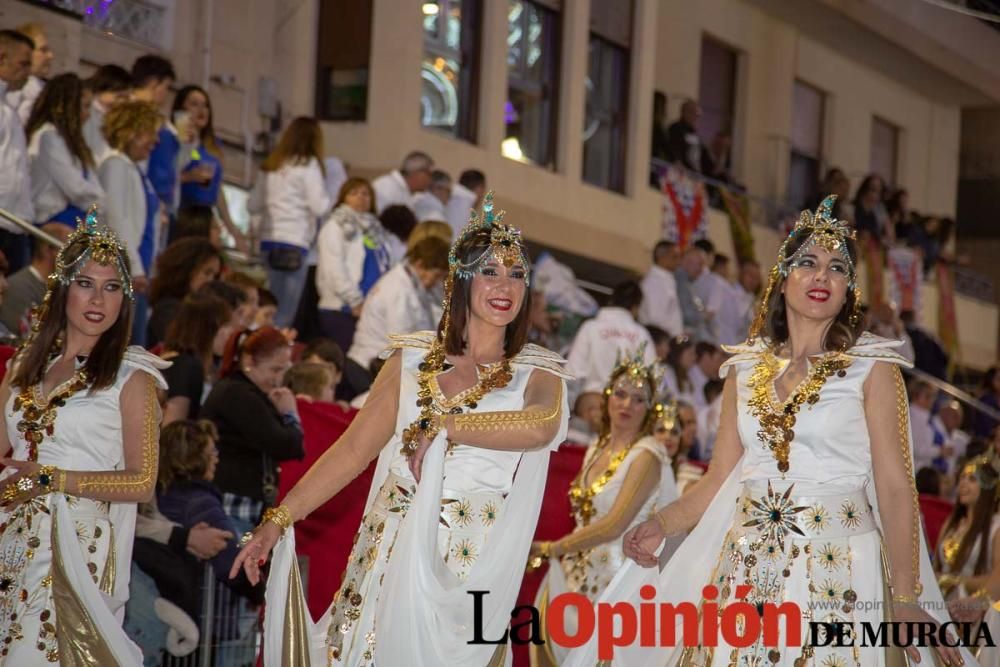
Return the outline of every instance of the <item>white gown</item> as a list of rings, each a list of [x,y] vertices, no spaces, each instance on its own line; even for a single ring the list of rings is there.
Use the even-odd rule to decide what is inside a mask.
[[[341,588],[327,613],[315,624],[309,617],[301,593],[294,550],[294,531],[289,531],[275,546],[266,594],[264,666],[366,665],[424,667],[478,667],[511,663],[510,647],[467,643],[473,636],[473,597],[468,591],[489,591],[482,599],[482,638],[496,639],[506,631],[519,589],[544,490],[549,455],[565,438],[569,413],[561,357],[540,347],[528,345],[511,361],[512,379],[504,388],[491,391],[479,401],[476,412],[521,410],[524,406],[524,391],[530,376],[537,368],[562,377],[561,421],[557,435],[545,448],[529,451],[500,451],[459,445],[446,454],[446,432],[440,432],[424,458],[421,483],[417,486],[400,451],[402,431],[420,415],[415,403],[419,367],[433,340],[433,331],[392,337],[393,347],[403,350],[399,405],[395,433],[380,455],[366,507]],[[447,403],[434,383],[435,400],[446,409],[461,402],[461,394]]]
[[[553,559],[536,597],[535,604],[541,615],[543,631],[545,626],[545,611],[548,601],[565,592],[579,592],[595,602],[627,560],[622,549],[622,540],[620,535],[612,540],[581,552],[567,554],[561,559]],[[631,466],[641,453],[648,452],[654,455],[660,464],[660,483],[647,497],[634,517],[623,532],[648,519],[654,511],[675,500],[679,496],[668,456],[663,446],[650,435],[636,442],[603,488],[592,498],[594,513],[589,522],[595,522],[608,515],[619,497]],[[548,663],[561,664],[567,650],[548,641],[543,647],[531,647],[546,651]],[[581,474],[599,452],[595,443],[588,450],[584,458]],[[582,528],[577,518],[577,528]],[[570,635],[576,630],[569,628]]]
[[[736,353],[719,371],[723,377],[732,365],[737,371],[738,430],[745,452],[692,532],[673,553],[661,572],[628,562],[605,591],[600,603],[630,602],[638,608],[640,587],[647,583],[656,587],[655,602],[703,604],[703,586],[717,585],[719,610],[735,600],[736,586],[751,585],[747,603],[795,601],[803,614],[802,635],[785,646],[785,622],[779,623],[779,647],[765,647],[760,640],[746,649],[733,649],[719,633],[717,648],[640,647],[639,643],[615,651],[612,664],[626,666],[774,665],[796,667],[807,639],[808,621],[836,620],[857,623],[882,621],[887,597],[881,526],[873,478],[871,452],[864,407],[863,384],[877,361],[909,366],[909,362],[891,350],[900,344],[865,333],[847,353],[851,365],[828,378],[815,405],[804,404],[797,416],[789,458],[790,468],[783,480],[770,450],[757,439],[759,423],[747,404],[752,394],[747,382],[766,347],[763,342],[726,349]],[[902,651],[860,646],[851,647],[819,646],[805,664],[829,667],[878,667],[895,664]],[[920,602],[943,623],[947,615],[921,538],[920,576],[923,587]],[[596,638],[571,653],[567,665],[593,667],[597,658]],[[782,505],[781,496],[791,487],[788,501],[777,515],[754,506]],[[921,648],[922,665],[934,665],[929,648]],[[885,409],[897,412],[897,396],[885,397]],[[768,527],[783,539],[762,539]],[[968,651],[962,651],[967,665],[977,664]],[[899,423],[909,439],[908,419]],[[761,518],[759,528],[744,525]],[[776,402],[772,387],[769,401]],[[784,521],[769,524],[776,516]]]
[[[137,503],[109,503],[61,494],[48,494],[0,514],[0,642],[0,665],[15,667],[34,665],[119,665],[131,667],[142,663],[142,652],[126,635],[122,627],[128,592]],[[150,374],[162,390],[167,386],[158,369],[170,365],[138,347],[128,348],[113,386],[90,394],[85,389],[70,396],[57,409],[51,432],[46,434],[36,450],[38,463],[75,471],[114,471],[125,467],[119,393],[136,370]],[[14,409],[19,390],[15,387],[4,409],[7,435],[12,445],[12,459],[28,460],[28,445],[17,426],[25,417],[23,409]],[[157,423],[146,424],[144,448],[157,447]]]
[[[957,575],[963,577],[975,576],[975,566],[979,553],[981,538],[977,538],[970,551],[968,557]],[[984,646],[978,657],[981,667],[1000,667],[1000,647],[993,647]],[[1000,614],[997,609],[991,608],[985,613],[983,621],[989,626],[989,630],[994,642],[1000,641]],[[988,533],[986,563],[991,564],[994,556],[992,547],[995,536],[1000,527],[1000,516],[994,514]],[[950,601],[966,597],[972,593],[963,586],[956,586],[945,598]],[[939,539],[937,553],[938,562],[943,564],[945,539]]]

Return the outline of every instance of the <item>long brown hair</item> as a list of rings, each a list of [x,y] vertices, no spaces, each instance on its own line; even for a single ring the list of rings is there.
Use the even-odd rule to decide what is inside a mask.
[[[601,408],[601,428],[598,437],[603,438],[609,435],[611,430],[611,424],[609,408],[609,403],[613,390],[614,385],[620,377],[628,372],[628,368],[623,368],[616,373],[612,375],[601,394],[602,401]],[[657,413],[653,405],[655,398],[655,387],[648,381],[646,384],[649,402],[649,406],[638,433],[639,437],[651,435],[653,431],[653,426],[656,420]]]
[[[986,574],[990,565],[987,558],[990,548],[990,530],[993,516],[997,508],[997,499],[994,488],[984,487],[983,480],[994,485],[998,483],[998,475],[990,465],[978,465],[975,479],[981,491],[972,509],[972,517],[970,525],[962,539],[953,566],[949,566],[952,573],[961,571],[970,556],[974,544],[978,538],[980,542],[974,570],[975,575]],[[942,537],[956,529],[960,521],[970,512],[962,503],[956,502],[952,512],[941,531]]]
[[[305,165],[314,157],[317,161],[325,177],[326,172],[322,157],[323,149],[323,134],[319,123],[314,118],[301,116],[295,118],[281,136],[276,147],[261,164],[260,169],[265,172],[271,172],[276,171],[286,164],[297,165]]]
[[[57,346],[67,327],[66,301],[70,287],[50,278],[47,285],[50,292],[47,308],[44,304],[38,312],[42,312],[38,330],[27,342],[18,355],[11,384],[21,388],[31,386],[41,382],[52,354],[60,351]],[[96,390],[110,387],[116,379],[122,359],[130,340],[134,306],[133,301],[124,295],[122,305],[117,318],[110,328],[101,335],[84,364],[85,369],[92,380],[91,389]],[[65,263],[69,266],[87,250],[88,238],[78,237],[64,247],[61,253]],[[127,256],[123,256],[126,268],[131,271]]]
[[[825,335],[824,348],[829,351],[850,349],[863,331],[863,323],[860,318],[852,324],[851,315],[861,306],[857,302],[857,293],[848,286],[845,304],[837,314]],[[773,346],[780,346],[789,340],[789,331],[785,298],[781,288],[786,279],[781,276],[771,291],[768,301],[764,306],[766,310],[764,321],[763,334]],[[788,242],[786,254],[790,258],[808,239],[813,230],[810,229],[798,232],[794,232]],[[851,264],[857,267],[858,253],[856,244],[848,238],[846,244]]]
[[[83,81],[74,73],[63,73],[48,81],[33,105],[25,130],[28,141],[46,123],[51,123],[65,142],[70,153],[85,167],[93,168],[95,164],[94,157],[84,138],[82,127],[82,97],[84,88]]]
[[[220,328],[228,322],[232,315],[232,310],[226,302],[211,294],[194,293],[184,299],[175,317],[169,325],[163,343],[165,351],[193,354],[206,366],[211,362],[213,342]]]
[[[173,241],[156,259],[156,275],[151,282],[149,301],[154,305],[163,298],[170,297],[181,299],[189,292],[191,277],[197,269],[211,259],[218,258],[221,265],[221,253],[209,240],[201,237],[187,237]]]
[[[222,159],[222,152],[215,137],[213,119],[213,110],[210,96],[204,89],[196,85],[189,85],[180,89],[175,96],[171,112],[171,122],[175,117],[176,113],[184,110],[184,104],[189,96],[194,93],[200,93],[205,97],[208,114],[208,119],[205,127],[200,130],[199,139],[206,150],[217,158]]]
[[[438,336],[446,334],[446,354],[458,356],[464,354],[466,346],[465,332],[469,316],[472,277],[462,278],[456,273],[450,301],[447,333],[443,329],[446,320],[443,315],[438,325]],[[519,311],[513,321],[507,325],[504,342],[504,357],[511,360],[522,350],[528,338],[531,304],[531,290],[526,288],[524,298]],[[467,264],[479,256],[490,247],[491,232],[487,229],[481,229],[464,239],[455,254],[461,263]],[[525,249],[525,261],[529,266],[522,267],[529,272],[530,260]]]
[[[209,444],[217,442],[219,437],[216,426],[210,420],[177,420],[163,427],[160,432],[159,451],[159,463],[157,485],[161,491],[167,490],[173,483],[180,482],[202,480],[210,465],[210,455],[207,450]]]

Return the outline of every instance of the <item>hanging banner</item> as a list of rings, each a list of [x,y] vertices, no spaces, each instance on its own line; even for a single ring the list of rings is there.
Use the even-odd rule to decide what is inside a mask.
[[[919,313],[921,309],[922,259],[920,255],[909,248],[901,247],[893,247],[888,252],[888,264],[890,272],[891,288],[891,297],[896,306],[897,312],[908,311]]]
[[[685,170],[668,165],[657,166],[659,186],[663,194],[662,213],[662,238],[676,243],[682,252],[693,242],[707,237],[708,227],[708,216],[707,193],[703,182],[689,176]]]

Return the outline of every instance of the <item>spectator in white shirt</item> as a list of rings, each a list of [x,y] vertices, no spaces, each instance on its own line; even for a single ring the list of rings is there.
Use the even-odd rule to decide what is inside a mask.
[[[440,302],[436,297],[435,287],[447,276],[449,244],[439,237],[427,237],[414,244],[408,252],[405,260],[383,275],[368,294],[357,325],[353,342],[347,356],[363,369],[368,369],[371,363],[388,345],[388,335],[436,329],[442,313]],[[359,393],[369,388],[371,380],[370,374],[366,383],[357,384],[349,377],[353,389]]]
[[[344,351],[350,349],[363,304],[368,293],[378,280],[391,267],[386,241],[386,232],[374,214],[374,192],[366,179],[350,178],[342,188],[335,208],[322,227],[317,243],[319,255],[316,284],[319,295],[319,317],[322,336],[333,339]]]
[[[322,160],[323,135],[319,123],[313,118],[299,117],[294,119],[282,135],[275,149],[261,165],[261,174],[248,202],[248,210],[263,217],[261,251],[266,254],[269,288],[278,299],[278,310],[275,319],[276,326],[284,328],[292,325],[306,281],[308,270],[307,257],[316,235],[317,219],[330,211],[332,204],[325,182],[325,167]]]
[[[684,335],[673,339],[667,358],[666,367],[663,380],[663,385],[673,399],[680,400],[693,406],[696,406],[694,386],[690,376],[696,362],[696,355],[694,343]]]
[[[624,354],[644,345],[644,357],[647,364],[657,361],[654,346],[648,331],[635,320],[642,297],[642,289],[636,281],[629,280],[619,284],[614,289],[610,299],[610,305],[600,309],[594,318],[583,323],[579,329],[568,356],[567,372],[576,378],[575,395],[580,392],[602,391],[620,353]]]
[[[32,53],[31,72],[24,86],[19,91],[12,91],[7,100],[11,107],[17,112],[22,124],[26,124],[33,105],[50,75],[54,56],[43,26],[38,23],[29,23],[16,28],[18,32],[30,38],[34,44]]]
[[[466,169],[460,176],[458,182],[453,185],[450,198],[446,207],[446,219],[453,231],[453,237],[457,238],[468,222],[470,217],[470,211],[479,207],[486,190],[486,178],[483,172],[475,169]]]
[[[97,170],[106,195],[107,206],[103,218],[110,228],[118,234],[130,258],[133,288],[135,293],[135,308],[133,316],[132,343],[139,345],[145,344],[148,315],[148,278],[155,257],[160,199],[141,165],[146,161],[156,144],[162,118],[156,107],[150,103],[136,100],[122,103],[112,108],[105,117],[104,131],[109,147]]]
[[[434,165],[433,159],[428,155],[420,151],[413,151],[405,157],[400,168],[378,177],[371,183],[375,193],[375,205],[378,215],[389,206],[398,204],[412,206],[415,195],[426,190],[430,186],[432,172]]]
[[[684,333],[697,340],[715,341],[714,325],[711,312],[707,310],[703,301],[696,293],[694,283],[706,270],[707,256],[704,250],[693,245],[682,254],[681,264],[674,273],[684,326]]]
[[[704,388],[707,382],[718,377],[720,368],[726,357],[725,353],[712,343],[702,341],[695,344],[695,363],[688,372],[688,377],[691,382],[695,408],[699,411],[707,405],[707,400],[704,394]]]
[[[431,177],[431,183],[426,191],[418,193],[414,196],[412,207],[419,223],[427,220],[442,221],[447,221],[446,208],[451,197],[452,189],[452,179],[448,173],[440,170],[433,170]]]
[[[105,206],[105,195],[98,178],[95,159],[83,136],[82,126],[90,109],[90,95],[76,74],[66,73],[54,77],[46,86],[34,107],[26,129],[29,143],[28,147],[32,193],[36,223],[55,221],[75,228],[78,220],[84,218],[88,209],[95,204],[102,210]]]
[[[964,414],[961,404],[956,400],[951,400],[939,409],[937,418],[940,427],[944,432],[947,444],[952,450],[948,460],[948,471],[955,471],[957,467],[957,461],[965,456],[971,437],[968,433],[961,429]]]
[[[719,342],[724,345],[738,345],[746,340],[751,320],[755,311],[754,307],[761,284],[761,274],[759,264],[753,260],[745,260],[740,263],[738,281],[730,286],[730,297],[725,307],[720,310],[718,318]]]
[[[109,147],[103,133],[104,117],[112,107],[126,101],[130,98],[132,87],[132,79],[130,73],[118,65],[108,64],[100,67],[85,81],[85,85],[92,95],[90,113],[83,126],[83,135],[95,159],[99,163]]]
[[[937,392],[929,383],[918,379],[911,382],[909,387],[910,403],[910,419],[913,438],[913,450],[914,468],[918,470],[923,467],[932,467],[943,473],[947,472],[947,460],[952,456],[952,448],[945,442],[943,433],[936,428],[932,411]]]
[[[684,331],[682,314],[678,297],[674,272],[680,264],[681,256],[678,246],[670,241],[662,240],[655,245],[653,252],[653,264],[642,280],[643,299],[639,313],[639,321],[643,324],[656,326],[673,336],[681,335]]]
[[[34,210],[32,201],[26,138],[22,124],[15,111],[5,102],[8,95],[24,86],[31,68],[33,43],[31,39],[16,31],[0,30],[0,206],[30,223],[34,220]],[[28,264],[28,238],[23,230],[3,219],[0,223],[0,248],[6,256],[11,267],[15,271]]]

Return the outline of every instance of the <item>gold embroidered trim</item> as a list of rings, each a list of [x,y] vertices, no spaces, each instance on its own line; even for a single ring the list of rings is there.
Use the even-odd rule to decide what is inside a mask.
[[[54,433],[57,411],[70,396],[87,387],[90,381],[87,373],[83,368],[75,372],[68,380],[60,384],[46,397],[42,395],[41,383],[23,388],[15,399],[13,406],[15,412],[22,411],[21,418],[15,426],[27,443],[28,461],[38,461],[38,447],[46,436],[51,437]]]
[[[905,465],[907,477],[911,481],[910,488],[913,515],[911,544],[912,548],[912,562],[915,594],[919,597],[922,591],[922,585],[920,581],[920,515],[918,494],[915,485],[915,480],[909,444],[909,405],[905,383],[900,368],[894,365],[893,369],[896,388],[899,441]]]
[[[604,436],[598,444],[590,465],[584,466],[570,487],[569,498],[573,513],[579,527],[589,525],[590,520],[596,513],[593,503],[594,498],[601,492],[616,472],[631,450],[638,438],[621,451],[613,455],[603,473],[594,481],[588,485],[585,482],[587,474],[600,455],[603,449],[609,445],[610,436]]]
[[[455,416],[454,421],[456,429],[475,431],[491,431],[525,429],[545,426],[559,419],[562,407],[563,382],[560,382],[554,405],[551,410],[506,411],[479,413],[465,413]]]
[[[813,405],[818,402],[820,392],[830,376],[836,373],[840,376],[852,364],[851,358],[839,352],[825,354],[810,370],[806,377],[783,403],[779,403],[774,388],[774,382],[781,370],[781,363],[770,350],[763,352],[748,381],[748,386],[752,393],[748,403],[751,413],[759,422],[758,438],[772,453],[777,463],[778,470],[784,475],[789,469],[788,459],[796,421],[796,416],[803,404]]]
[[[150,488],[155,480],[158,461],[158,431],[159,413],[155,382],[153,376],[147,376],[146,393],[146,407],[144,413],[144,424],[142,450],[142,462],[140,471],[136,473],[123,473],[119,471],[96,474],[88,474],[82,475],[78,484],[79,491],[100,491],[118,494],[125,494],[142,491]]]

